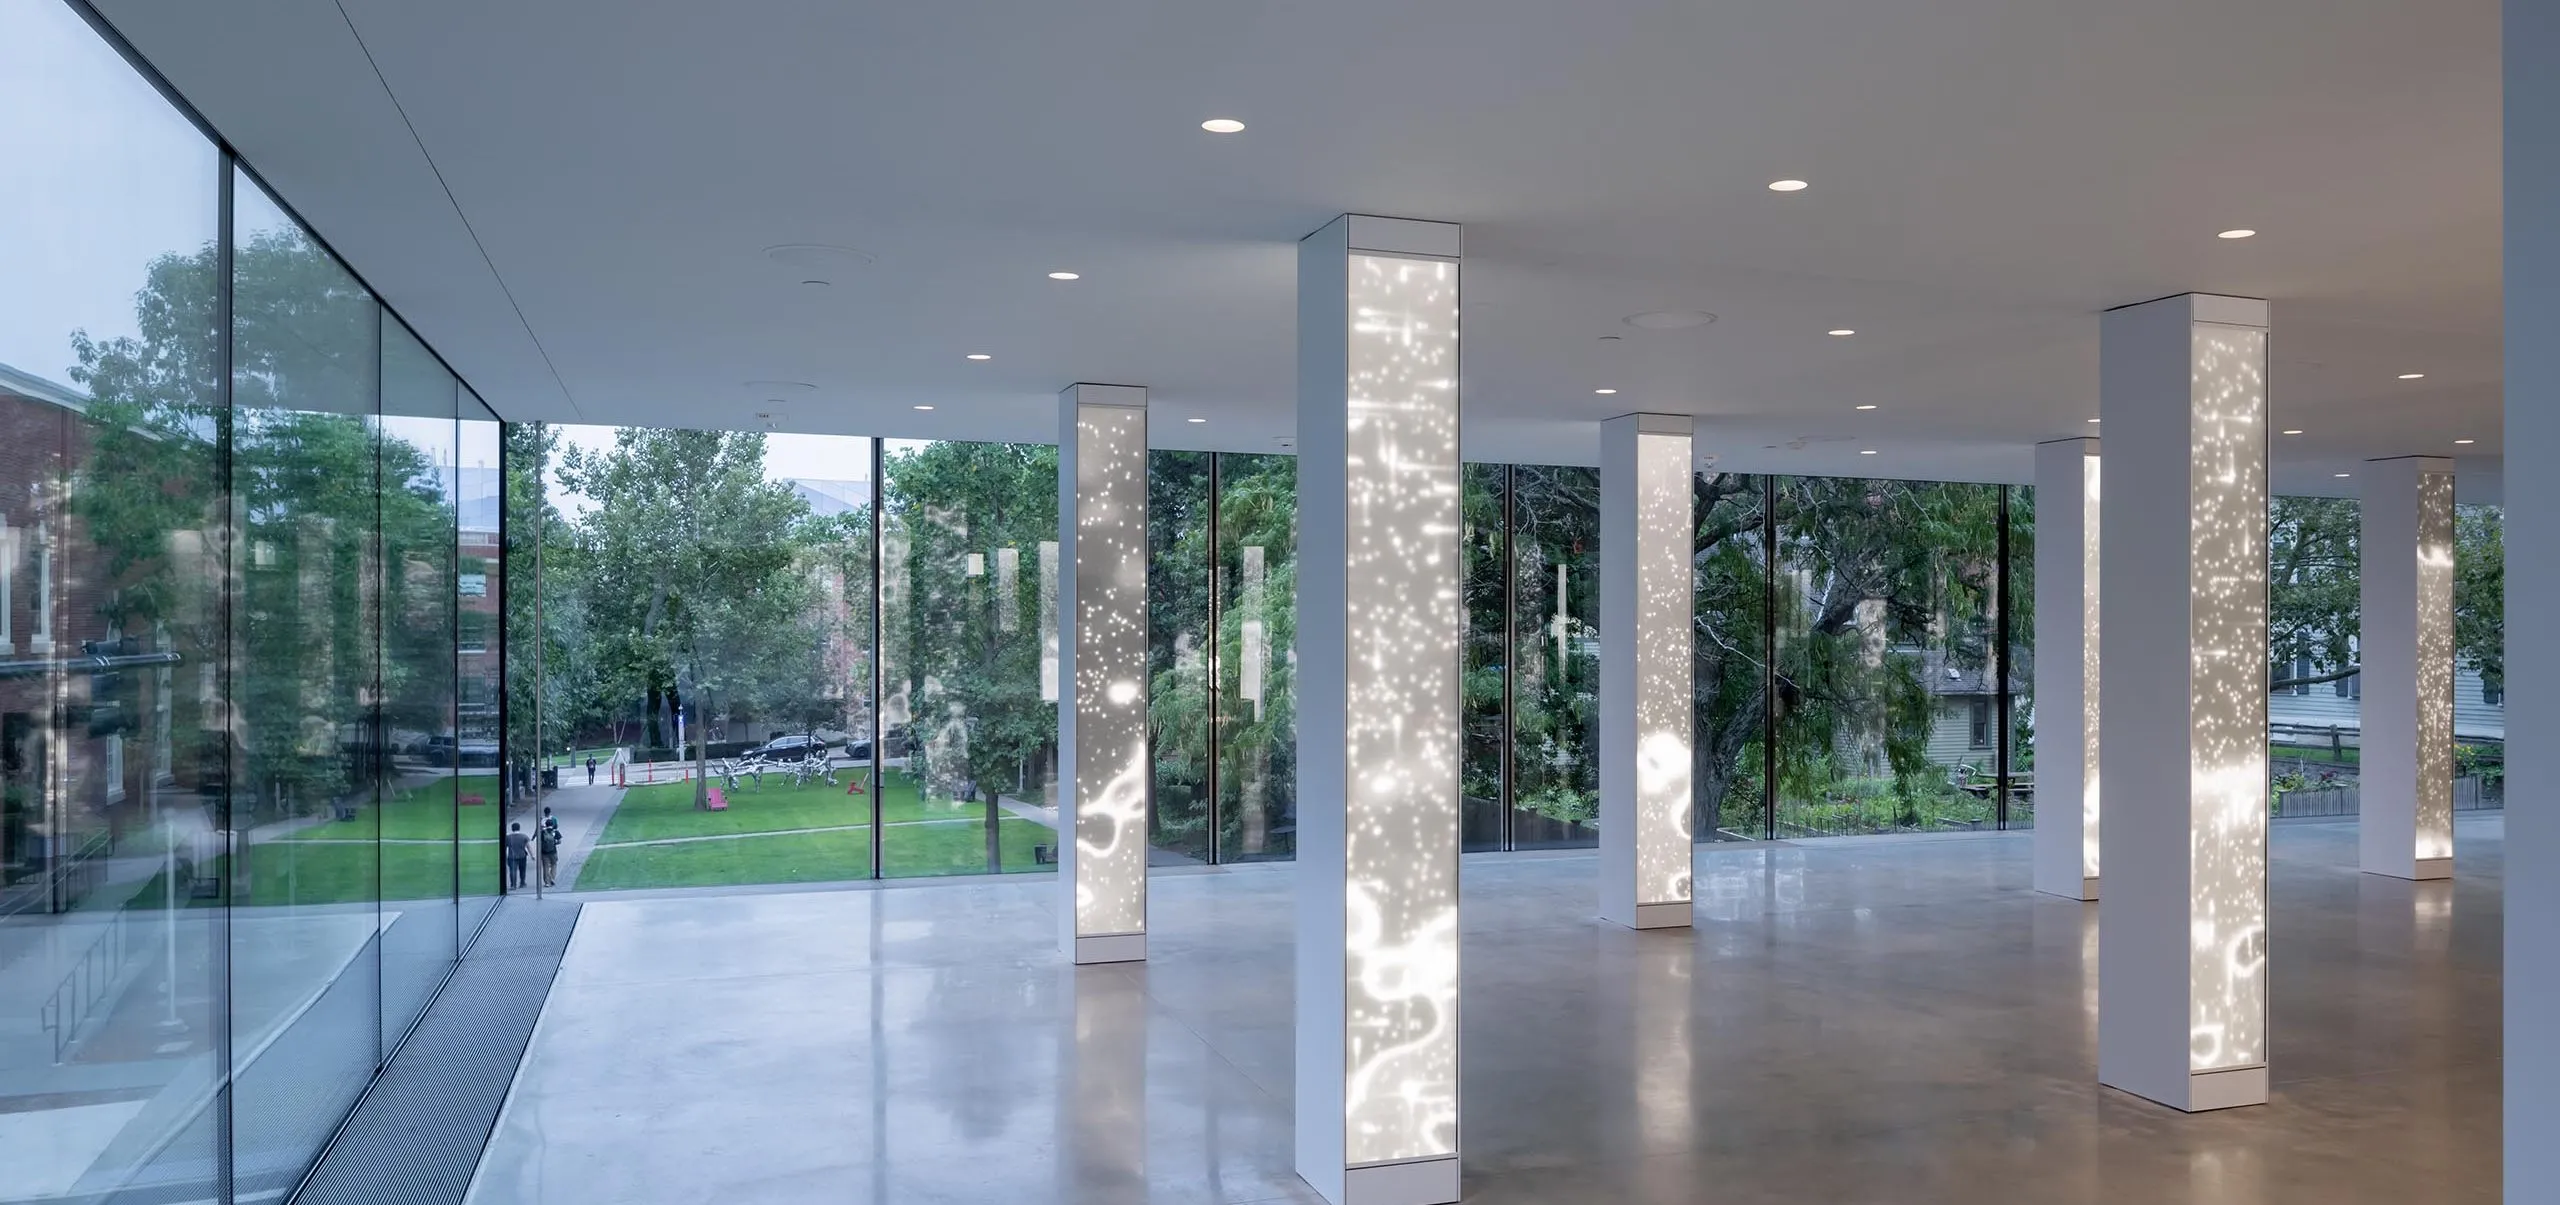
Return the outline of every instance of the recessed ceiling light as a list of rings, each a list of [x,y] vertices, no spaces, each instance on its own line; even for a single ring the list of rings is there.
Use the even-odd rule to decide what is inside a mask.
[[[926,404],[915,404],[912,408],[918,411],[931,411],[935,409],[934,405]]]
[[[1855,409],[1861,411],[1871,411],[1878,408],[1877,404],[1860,404],[1855,406]]]
[[[1201,127],[1204,131],[1221,134],[1241,133],[1245,128],[1244,122],[1230,118],[1212,118],[1202,122]]]
[[[1080,279],[1080,274],[1075,271],[1051,271],[1047,275],[1049,279],[1060,281],[1072,281]]]
[[[2239,228],[2219,232],[2217,237],[2226,240],[2236,240],[2254,237],[2257,233],[2255,229]]]
[[[1715,314],[1694,310],[1641,312],[1622,319],[1625,324],[1642,329],[1662,331],[1695,328],[1713,323],[1716,319]]]
[[[2299,436],[2305,432],[2301,429],[2285,429],[2280,433],[2287,436]]]
[[[1879,454],[1877,450],[1867,449],[1869,450],[1862,450],[1858,453],[1861,455],[1866,455],[1870,456]]]
[[[1597,388],[1592,391],[1597,395],[1615,395],[1618,391],[1613,388]]]
[[[2343,479],[2351,476],[2351,474],[2346,472],[2341,472],[2334,474],[2334,477]]]
[[[2098,424],[2102,422],[2102,418],[2093,417],[2085,420],[2088,424]]]
[[[2452,442],[2458,445],[2471,445],[2477,442],[2473,439],[2465,438],[2463,439],[2457,439]]]
[[[1858,332],[1853,329],[1843,328],[1829,330],[1827,333],[1834,337],[1846,337],[1851,336]]]
[[[1798,179],[1781,179],[1770,182],[1767,186],[1769,190],[1779,192],[1790,192],[1801,191],[1810,186],[1806,181]]]
[[[1208,421],[1205,417],[1189,417],[1186,421],[1193,424],[1202,424]]]
[[[2407,373],[2399,374],[2398,379],[2405,380],[2411,380],[2424,379],[2425,373]]]
[[[987,361],[992,359],[992,355],[985,353],[969,353],[966,358],[972,361]]]

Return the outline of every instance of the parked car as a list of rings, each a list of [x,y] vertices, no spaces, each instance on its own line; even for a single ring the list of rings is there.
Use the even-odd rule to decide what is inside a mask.
[[[772,760],[796,760],[807,757],[812,748],[825,749],[825,743],[805,734],[794,734],[778,737],[750,751],[748,756]]]

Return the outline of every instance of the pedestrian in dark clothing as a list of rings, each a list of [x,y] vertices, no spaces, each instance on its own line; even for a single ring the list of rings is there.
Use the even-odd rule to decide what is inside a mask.
[[[596,771],[598,762],[594,755],[590,754],[586,760],[587,782],[589,786],[594,785]]]
[[[508,886],[512,889],[523,889],[527,884],[530,838],[524,833],[521,822],[514,822],[504,840],[504,859],[508,880]]]
[[[537,835],[536,844],[539,853],[542,882],[545,887],[556,886],[561,837],[561,832],[555,823],[546,822]]]

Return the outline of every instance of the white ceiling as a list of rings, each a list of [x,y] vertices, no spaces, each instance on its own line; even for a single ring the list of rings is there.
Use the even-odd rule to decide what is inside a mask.
[[[1079,379],[1150,386],[1162,444],[1266,451],[1292,432],[1294,240],[1345,210],[1466,224],[1465,406],[1470,457],[1595,462],[1598,418],[1640,408],[1710,416],[1704,448],[1729,468],[2024,480],[2034,441],[2094,432],[2097,311],[2187,289],[2272,299],[2275,397],[2279,486],[2329,489],[2363,457],[2460,451],[2490,486],[2499,442],[2499,84],[2497,0],[1316,0],[844,3],[821,0],[258,0],[98,0],[103,11],[508,418],[721,426],[918,436],[1054,438],[1054,392]],[[761,253],[779,243],[847,244],[871,259],[819,288]],[[1715,312],[1707,328],[1650,333],[1620,319],[1661,308]],[[1233,137],[1198,130],[1213,115],[1250,123]],[[743,384],[760,378],[815,384],[792,394]]]

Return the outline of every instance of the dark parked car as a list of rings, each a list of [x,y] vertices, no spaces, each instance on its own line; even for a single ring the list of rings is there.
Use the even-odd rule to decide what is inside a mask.
[[[778,737],[748,752],[748,756],[759,757],[769,760],[798,760],[806,757],[812,747],[823,748],[825,743],[803,733]]]

